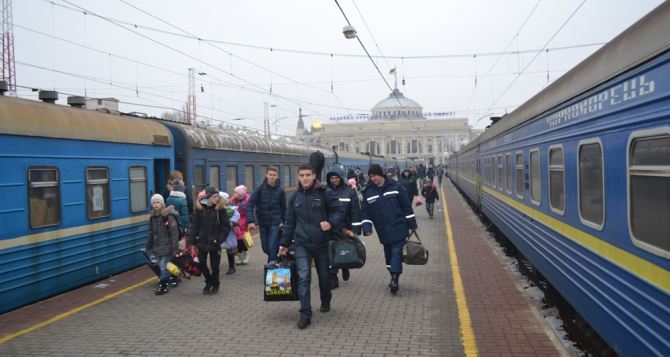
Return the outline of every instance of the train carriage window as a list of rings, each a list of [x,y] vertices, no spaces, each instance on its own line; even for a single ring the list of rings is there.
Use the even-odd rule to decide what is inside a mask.
[[[218,165],[216,166],[209,166],[209,185],[214,186],[220,189],[221,188],[220,181],[220,169]]]
[[[193,173],[194,179],[195,192],[198,193],[203,190],[204,190],[206,185],[205,178],[205,169],[204,165],[194,165],[194,169]]]
[[[668,234],[670,230],[670,172],[670,135],[667,131],[659,135],[635,138],[631,141],[629,155],[629,190],[630,206],[629,210],[631,231],[635,244],[654,253],[670,258],[670,238]]]
[[[503,168],[502,157],[500,154],[497,159],[498,161],[498,187],[502,192],[503,186]]]
[[[531,202],[536,205],[540,205],[541,201],[541,192],[540,169],[540,154],[538,149],[530,150],[530,180]]]
[[[565,204],[564,173],[564,160],[562,147],[553,147],[549,149],[549,197],[551,210],[562,215],[565,210]]]
[[[86,190],[87,212],[89,219],[95,219],[110,216],[110,207],[109,176],[108,169],[102,167],[86,168]]]
[[[516,152],[516,161],[515,165],[516,171],[516,194],[518,198],[523,199],[524,197],[523,174],[524,167],[523,166],[523,152]]]
[[[251,192],[255,189],[254,180],[254,166],[252,165],[246,165],[244,169],[244,183],[248,190]]]
[[[144,212],[148,209],[147,202],[147,171],[146,167],[130,167],[129,170],[130,194],[130,206],[131,212]]]
[[[31,228],[37,228],[54,225],[60,223],[60,201],[59,178],[59,171],[55,168],[29,168],[28,173],[28,187],[30,224]]]
[[[513,171],[511,155],[509,152],[506,156],[506,190],[508,194],[512,194],[512,183]]]
[[[237,166],[227,166],[226,169],[226,190],[227,192],[231,192],[238,184],[237,177]]]
[[[290,167],[289,165],[285,165],[283,169],[282,176],[282,185],[285,187],[289,186],[292,184],[290,180]]]
[[[579,143],[579,164],[578,168],[579,172],[578,178],[579,188],[579,202],[580,220],[586,225],[596,229],[602,229],[604,221],[604,204],[603,161],[602,148],[599,142]]]

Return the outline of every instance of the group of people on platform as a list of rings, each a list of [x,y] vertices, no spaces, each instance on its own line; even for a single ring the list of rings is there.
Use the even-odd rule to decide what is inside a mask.
[[[219,267],[221,262],[222,244],[232,234],[237,241],[237,249],[226,249],[228,264],[227,274],[235,274],[236,264],[248,264],[249,258],[245,235],[258,230],[263,251],[269,264],[288,254],[289,246],[293,247],[298,279],[297,288],[300,304],[298,328],[303,329],[311,324],[312,313],[310,293],[311,265],[313,260],[318,278],[320,295],[320,312],[330,312],[331,291],[339,286],[338,269],[331,267],[327,243],[333,239],[354,239],[359,235],[370,236],[374,225],[379,241],[383,245],[386,265],[390,275],[389,290],[394,296],[399,290],[399,278],[402,273],[402,251],[406,238],[418,226],[411,206],[418,197],[417,170],[404,170],[397,181],[375,163],[369,167],[367,185],[363,188],[364,177],[361,170],[346,172],[341,164],[333,164],[326,172],[324,184],[318,181],[316,168],[309,164],[303,164],[297,169],[298,184],[296,190],[288,199],[279,179],[278,170],[273,167],[268,168],[263,182],[250,195],[245,185],[237,186],[230,195],[211,186],[200,192],[196,200],[190,199],[181,172],[175,171],[171,176],[165,192],[151,196],[150,234],[145,248],[156,255],[160,273],[159,283],[155,291],[158,296],[167,293],[170,286],[176,286],[179,282],[170,276],[167,265],[171,257],[186,246],[195,245],[198,251],[197,260],[205,280],[203,294],[214,295],[220,290]],[[433,203],[438,199],[436,187],[427,177],[420,189],[431,219],[433,215]],[[342,280],[348,280],[351,274],[348,269],[342,269]],[[189,207],[190,201],[195,201],[194,207]]]

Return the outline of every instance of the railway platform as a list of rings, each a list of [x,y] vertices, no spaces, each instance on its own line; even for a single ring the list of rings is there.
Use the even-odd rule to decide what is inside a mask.
[[[334,291],[330,313],[319,313],[318,283],[313,273],[312,298],[314,313],[311,326],[304,330],[297,329],[299,302],[264,302],[262,296],[263,254],[258,243],[251,251],[251,263],[237,267],[237,274],[225,275],[226,258],[222,259],[221,291],[215,296],[203,296],[203,278],[188,279],[164,296],[153,295],[155,278],[147,267],[143,266],[120,275],[0,316],[0,356],[326,356],[559,356],[567,354],[551,330],[535,311],[530,301],[491,247],[480,224],[475,223],[470,210],[450,183],[445,180],[441,192],[441,209],[431,221],[423,207],[415,207],[422,241],[430,251],[430,260],[426,266],[405,266],[400,281],[400,290],[396,296],[391,295],[387,286],[389,277],[384,264],[383,250],[375,235],[363,238],[367,246],[367,262],[363,268],[352,270],[351,278]]]

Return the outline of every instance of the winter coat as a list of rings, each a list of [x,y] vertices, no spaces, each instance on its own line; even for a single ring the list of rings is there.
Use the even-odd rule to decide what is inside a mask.
[[[284,222],[286,209],[286,195],[278,178],[274,186],[269,185],[266,178],[263,182],[252,194],[249,200],[246,217],[248,223],[254,223],[260,225],[274,225],[278,226]]]
[[[386,178],[384,184],[380,187],[370,182],[367,187],[363,190],[363,203],[361,212],[361,216],[363,224],[363,233],[368,234],[372,232],[372,225],[373,223],[381,244],[387,244],[405,239],[408,235],[409,231],[417,229],[417,225],[411,202],[403,192],[399,184],[391,178]]]
[[[433,167],[429,167],[427,171],[426,176],[432,180],[435,175],[435,172]]]
[[[190,191],[186,185],[185,198],[187,203],[187,207],[189,214],[193,211],[194,207],[193,202]],[[164,197],[165,200],[167,200],[170,197],[170,193],[173,191],[172,186],[165,185],[161,190],[160,194]],[[166,206],[167,205],[167,201],[166,202]]]
[[[165,201],[168,206],[172,205],[179,214],[180,219],[182,227],[185,229],[189,227],[190,221],[190,214],[188,208],[186,197],[185,193],[177,191],[171,191],[168,198]]]
[[[172,205],[164,208],[159,212],[152,211],[149,221],[149,235],[145,247],[145,251],[152,251],[157,257],[175,255],[178,251],[179,230],[176,216],[179,216]]]
[[[235,231],[236,236],[237,240],[242,240],[246,231],[248,230],[247,211],[248,203],[250,199],[250,195],[246,194],[243,199],[239,199],[235,196],[230,200],[230,204],[237,206],[237,209],[240,215],[240,218]]]
[[[194,212],[191,228],[188,234],[190,238],[191,244],[195,244],[200,252],[214,252],[220,250],[220,244],[225,241],[231,229],[230,221],[224,205],[211,206],[207,205],[203,206],[197,203]]]
[[[438,193],[435,184],[431,183],[430,185],[425,185],[422,187],[421,194],[425,199],[426,203],[430,203],[434,202],[439,199]]]
[[[344,172],[343,168],[338,165],[334,165],[327,171],[326,178],[329,188],[335,192],[344,208],[344,213],[343,228],[352,229],[359,235],[361,230],[360,207],[360,201],[359,203],[357,192],[348,185],[343,176]],[[340,178],[340,183],[337,187],[333,187],[329,180],[332,175],[338,175]]]
[[[414,197],[419,195],[416,183],[416,179],[409,170],[404,170],[401,175],[398,182],[404,189],[407,195],[411,203]],[[405,172],[410,173],[409,177],[404,175]]]
[[[344,216],[344,208],[333,190],[327,187],[322,187],[316,180],[311,188],[305,189],[299,184],[297,189],[290,198],[287,208],[286,218],[279,246],[288,247],[293,239],[298,246],[306,247],[307,249],[318,248],[325,246],[330,238],[330,232],[335,231],[340,232],[342,228],[342,224]],[[320,224],[323,221],[328,221],[332,227],[328,232],[321,231]]]

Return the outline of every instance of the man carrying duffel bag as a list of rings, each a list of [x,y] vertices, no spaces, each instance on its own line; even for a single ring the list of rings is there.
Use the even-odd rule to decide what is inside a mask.
[[[372,234],[373,223],[379,239],[383,245],[387,268],[391,276],[391,280],[388,285],[391,293],[395,295],[399,289],[399,277],[402,272],[402,251],[407,235],[417,229],[417,224],[411,204],[403,188],[393,179],[385,176],[381,167],[377,164],[372,164],[368,172],[369,176],[369,183],[363,191],[363,201],[361,213],[363,234],[367,236]]]

